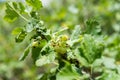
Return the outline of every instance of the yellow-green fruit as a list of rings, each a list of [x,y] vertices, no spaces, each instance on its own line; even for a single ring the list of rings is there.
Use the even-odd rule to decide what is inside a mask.
[[[67,49],[64,47],[55,46],[54,48],[57,53],[64,54],[67,52]]]
[[[84,40],[83,39],[83,35],[80,35],[79,38],[80,41]]]
[[[38,41],[36,41],[32,43],[32,47],[38,47],[39,43],[38,45]]]
[[[68,40],[68,36],[66,35],[62,35],[61,38],[62,41],[67,41]]]

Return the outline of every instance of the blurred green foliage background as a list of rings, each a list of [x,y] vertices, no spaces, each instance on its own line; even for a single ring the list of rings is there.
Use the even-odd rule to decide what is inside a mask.
[[[100,24],[102,28],[102,34],[107,36],[106,39],[106,48],[104,52],[103,51],[104,55],[105,55],[115,59],[117,64],[120,64],[120,0],[55,0],[51,1],[50,5],[44,6],[44,8],[40,10],[41,18],[45,23],[45,27],[46,26],[52,30],[54,31],[58,31],[60,29],[64,27],[69,27],[71,33],[71,31],[76,25],[80,25],[83,29],[84,28],[86,20],[90,19],[91,18],[95,18]],[[19,44],[15,43],[14,38],[16,36],[12,35],[12,30],[16,27],[20,27],[24,25],[26,23],[20,18],[13,23],[9,23],[4,20],[3,18],[5,14],[5,2],[1,2],[0,5],[0,80],[36,80],[38,76],[36,75],[39,74],[41,70],[33,65],[32,64],[30,59],[26,60],[22,62],[18,61],[18,60],[26,45],[28,44],[27,41]]]

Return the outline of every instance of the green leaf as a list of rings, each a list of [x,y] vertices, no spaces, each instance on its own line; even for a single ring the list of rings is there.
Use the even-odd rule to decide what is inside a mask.
[[[42,66],[46,64],[48,64],[54,61],[55,59],[55,54],[53,53],[48,54],[50,55],[41,56],[41,58],[36,61],[36,66]]]
[[[34,64],[35,62],[38,58],[40,54],[41,48],[37,47],[32,47],[32,57]]]
[[[117,67],[118,74],[120,74],[120,65],[118,66]]]
[[[102,76],[98,76],[101,77],[96,80],[119,80],[120,79],[120,75],[118,74],[114,71],[108,71],[106,70]]]
[[[25,25],[26,31],[26,32],[30,32],[40,27],[40,24],[37,22],[40,22],[36,19],[32,19],[34,18],[30,19],[30,20],[26,26]]]
[[[48,41],[51,39],[50,30],[47,30],[45,34],[44,32],[45,37],[47,40]]]
[[[21,14],[24,13],[25,13],[25,7],[21,2],[17,3],[19,4],[19,9]]]
[[[33,31],[34,27],[32,23],[28,23],[26,26],[26,32],[30,32]]]
[[[12,22],[16,20],[19,16],[11,6],[11,4],[10,6],[7,2],[6,4],[6,8],[8,8],[4,11],[6,11],[6,16],[5,14],[4,19],[8,21],[8,22]],[[14,7],[15,5],[16,5],[15,3]],[[16,8],[17,7],[15,7],[15,8]]]
[[[86,21],[86,26],[85,33],[92,34],[97,34],[101,32],[101,28],[98,21],[95,21],[97,20],[92,18]]]
[[[17,9],[18,9],[18,6],[16,2],[14,2],[12,3],[14,8]]]
[[[36,62],[36,66],[43,67],[45,70],[45,72],[51,72],[51,73],[56,71],[57,67],[58,69],[58,64],[59,63],[55,62],[55,54],[56,53],[52,52],[47,55],[41,56]]]
[[[39,10],[41,7],[42,9],[42,4],[41,0],[26,0],[26,3],[31,6],[34,8],[32,9]]]
[[[13,8],[17,11],[22,14],[23,13],[25,13],[25,5],[24,7],[23,3],[19,2],[20,3],[13,2],[12,5],[13,3]]]
[[[6,16],[5,14],[4,19],[8,21],[8,22],[12,22],[15,21],[20,15],[23,19],[23,16],[21,14],[25,13],[25,9],[24,5],[20,2],[19,3],[13,2],[11,3],[6,3],[6,9],[7,7],[6,12]]]
[[[48,74],[46,74],[48,73],[44,74],[38,79],[41,80],[50,80],[48,78]]]
[[[31,11],[30,13],[31,17],[32,17],[36,19],[38,18],[38,14],[34,11]]]
[[[47,43],[48,42],[44,39],[43,39],[39,41],[34,41],[32,45],[32,57],[35,63],[36,59],[37,60],[42,49]]]
[[[104,49],[104,46],[102,41],[98,40],[92,36],[90,35],[84,35],[84,37],[82,41],[79,49],[81,56],[85,58],[89,63],[92,63],[97,59],[101,57],[103,49]]]
[[[76,59],[80,62],[81,66],[87,66],[85,67],[89,66],[89,64],[85,58],[80,56],[80,53],[78,49],[76,48],[74,52],[75,58]]]
[[[109,69],[115,69],[116,68],[115,59],[114,58],[102,57],[103,63],[104,66]]]
[[[44,39],[40,40],[39,48],[40,46],[41,50],[47,43],[48,42]]]
[[[17,43],[21,42],[25,39],[26,35],[27,35],[25,31],[21,31],[15,39],[15,40]]]
[[[81,32],[81,28],[80,25],[76,25],[74,30],[73,30],[72,34],[70,38],[70,40],[78,39],[79,36]]]
[[[80,80],[80,75],[77,73],[76,68],[74,65],[68,64],[70,65],[67,65],[61,69],[58,73],[56,77],[56,80],[62,80],[60,79],[65,80]]]
[[[12,32],[13,35],[17,35],[22,31],[24,30],[20,27],[16,27],[18,28],[15,28]]]
[[[22,55],[19,59],[20,61],[24,60],[30,51],[30,44],[25,50]]]
[[[116,56],[116,58],[115,56],[116,61],[120,61],[120,51],[119,52]],[[120,46],[119,49],[120,50]]]

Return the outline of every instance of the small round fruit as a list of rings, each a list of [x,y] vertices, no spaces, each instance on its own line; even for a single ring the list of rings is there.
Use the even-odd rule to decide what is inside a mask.
[[[61,47],[57,46],[53,48],[55,49],[55,51],[60,54],[64,54],[68,51],[67,50],[65,47]]]
[[[38,47],[39,43],[38,45],[38,41],[36,41],[32,43],[32,47]]]
[[[68,40],[68,36],[66,35],[62,35],[61,38],[62,41],[67,41]]]

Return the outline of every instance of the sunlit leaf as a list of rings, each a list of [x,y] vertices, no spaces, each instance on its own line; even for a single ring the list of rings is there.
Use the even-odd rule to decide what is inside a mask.
[[[38,9],[42,8],[42,4],[41,0],[26,0],[27,4],[33,7],[35,10],[40,10]]]
[[[104,49],[103,42],[99,41],[99,42],[95,40],[95,38],[93,36],[89,35],[85,35],[83,40],[82,41],[79,49],[82,57],[83,57],[90,63],[94,62],[96,59],[101,57],[103,49]]]
[[[20,27],[16,27],[18,28],[15,28],[12,32],[13,35],[17,35],[22,31],[24,30]]]
[[[81,32],[81,28],[80,25],[76,25],[74,30],[73,31],[71,35],[70,40],[73,40],[78,38]]]
[[[85,33],[92,34],[99,34],[101,32],[101,28],[98,21],[94,19],[90,19],[86,21],[86,26]]]
[[[26,35],[27,35],[25,31],[21,31],[17,36],[16,38],[15,36],[15,41],[18,43],[23,41],[25,39]]]
[[[104,72],[104,74],[102,76],[101,75],[99,79],[96,80],[119,80],[120,79],[120,75],[118,74],[114,71],[108,71]]]
[[[37,60],[36,63],[37,66],[42,66],[46,64],[52,63],[55,59],[55,54],[54,53],[50,53],[50,54],[39,57],[41,58]]]
[[[80,76],[77,72],[75,66],[70,64],[71,65],[67,65],[61,69],[58,73],[56,77],[57,79],[55,80],[62,80],[60,79],[65,80],[77,80],[78,79],[79,80],[80,78]]]
[[[30,44],[24,51],[22,55],[19,59],[20,61],[24,60],[30,51]]]
[[[32,58],[34,62],[35,64],[35,62],[38,58],[40,54],[41,48],[37,47],[33,47],[32,50]]]
[[[17,3],[19,4],[19,9],[20,13],[25,13],[25,7],[21,2]]]
[[[26,25],[26,31],[29,32],[33,31],[34,27],[33,24],[29,23]]]
[[[12,22],[16,20],[19,16],[15,11],[9,4],[10,3],[6,3],[6,9],[7,7],[6,12],[6,16],[5,14],[4,19],[10,22]]]

